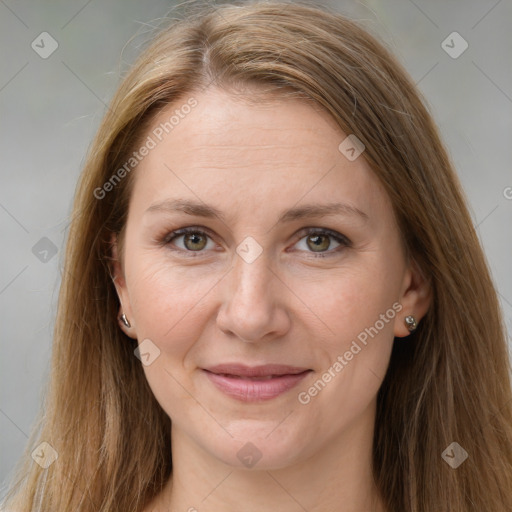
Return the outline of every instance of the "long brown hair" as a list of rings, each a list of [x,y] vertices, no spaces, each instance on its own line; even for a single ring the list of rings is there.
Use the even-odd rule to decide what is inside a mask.
[[[139,511],[156,495],[171,474],[170,420],[153,396],[131,342],[116,324],[119,304],[109,269],[110,235],[124,230],[134,168],[99,199],[97,191],[122,167],[145,135],[151,119],[163,106],[186,99],[212,83],[232,90],[256,83],[276,94],[297,94],[325,107],[345,134],[354,134],[366,145],[364,156],[389,193],[408,254],[432,283],[432,305],[416,331],[406,339],[396,339],[389,368],[378,394],[372,470],[389,512],[458,512],[477,511],[510,512],[512,508],[512,393],[504,324],[494,286],[466,205],[466,199],[424,100],[396,59],[359,24],[312,2],[251,1],[214,6],[204,5],[164,27],[124,79],[112,101],[92,145],[77,190],[67,247],[54,338],[50,379],[45,401],[6,503],[21,511]],[[45,470],[33,461],[30,452],[44,440],[58,452],[58,459]],[[442,453],[455,441],[469,456],[456,470],[443,460]]]

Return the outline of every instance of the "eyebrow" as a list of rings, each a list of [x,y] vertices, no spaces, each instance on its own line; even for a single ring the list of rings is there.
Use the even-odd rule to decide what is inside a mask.
[[[340,203],[329,203],[324,205],[312,204],[307,204],[302,206],[289,209],[282,212],[277,223],[289,222],[311,217],[320,217],[338,215],[343,215],[356,216],[362,218],[365,222],[369,219],[368,215],[358,208],[348,204]],[[172,200],[167,200],[151,205],[145,212],[182,212],[192,216],[208,218],[218,218],[225,223],[226,220],[225,215],[218,209],[210,205],[203,203],[199,203],[185,199],[176,199]]]

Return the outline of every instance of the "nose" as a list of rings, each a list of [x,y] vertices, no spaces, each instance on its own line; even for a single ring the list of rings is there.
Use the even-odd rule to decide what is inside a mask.
[[[217,317],[217,325],[225,333],[240,340],[253,343],[282,337],[290,328],[290,319],[285,304],[287,287],[271,267],[264,251],[257,259],[249,263],[235,253],[233,266],[229,273],[224,280],[223,299]]]

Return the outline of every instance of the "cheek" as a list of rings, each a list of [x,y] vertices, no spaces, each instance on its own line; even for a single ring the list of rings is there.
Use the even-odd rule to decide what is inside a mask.
[[[322,368],[317,372],[316,379],[300,389],[299,402],[315,411],[314,415],[320,417],[334,429],[341,421],[347,421],[364,410],[375,396],[385,375],[388,365],[394,338],[394,323],[402,307],[397,300],[399,296],[398,274],[388,268],[387,273],[381,263],[376,260],[374,265],[369,263],[359,269],[352,267],[350,271],[331,272],[328,283],[307,286],[308,302],[323,322],[326,335],[317,340],[316,354]]]
[[[177,355],[183,353],[199,338],[202,327],[201,319],[205,318],[209,297],[208,293],[219,280],[213,273],[184,267],[155,258],[146,258],[142,257],[135,259],[131,268],[130,297],[133,312],[137,327],[137,337],[141,340],[149,337],[164,352]]]
[[[207,305],[211,297],[208,293],[219,279],[212,273],[200,272],[196,269],[189,268],[188,272],[174,264],[154,258],[140,256],[133,259],[129,283],[132,312],[136,321],[137,336],[139,343],[149,338],[158,348],[159,354],[151,364],[142,367],[149,385],[155,397],[165,412],[176,422],[183,418],[183,410],[195,411],[198,405],[194,397],[197,393],[189,379],[189,372],[195,368],[193,357],[189,356],[197,340],[201,338],[206,320],[209,316]]]
[[[364,341],[366,330],[376,327],[382,337],[388,339],[393,337],[393,326],[397,312],[400,306],[397,301],[399,296],[399,285],[397,272],[386,268],[378,261],[372,262],[369,257],[366,265],[344,269],[329,270],[329,278],[309,282],[305,280],[297,283],[300,296],[304,298],[304,304],[322,320],[323,327],[325,348],[331,353],[341,350],[359,336]]]

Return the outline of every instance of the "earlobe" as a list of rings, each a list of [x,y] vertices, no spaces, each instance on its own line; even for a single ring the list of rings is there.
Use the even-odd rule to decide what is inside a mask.
[[[430,280],[424,274],[416,262],[412,261],[404,276],[403,287],[401,297],[399,301],[402,306],[401,315],[397,316],[394,331],[395,337],[405,337],[411,334],[419,325],[422,319],[429,309],[432,297],[432,289]]]
[[[115,287],[120,305],[118,316],[118,323],[120,327],[126,335],[134,339],[137,339],[127,290],[124,274],[118,252],[117,236],[114,233],[111,238],[111,263],[110,267],[111,273],[111,277]]]
[[[126,316],[123,312],[120,316],[120,319],[126,328],[131,328],[131,325]]]
[[[120,312],[118,316],[118,322],[121,329],[127,336],[133,339],[137,339],[135,328],[136,327],[132,325],[127,316],[123,311],[122,304],[120,307]]]

